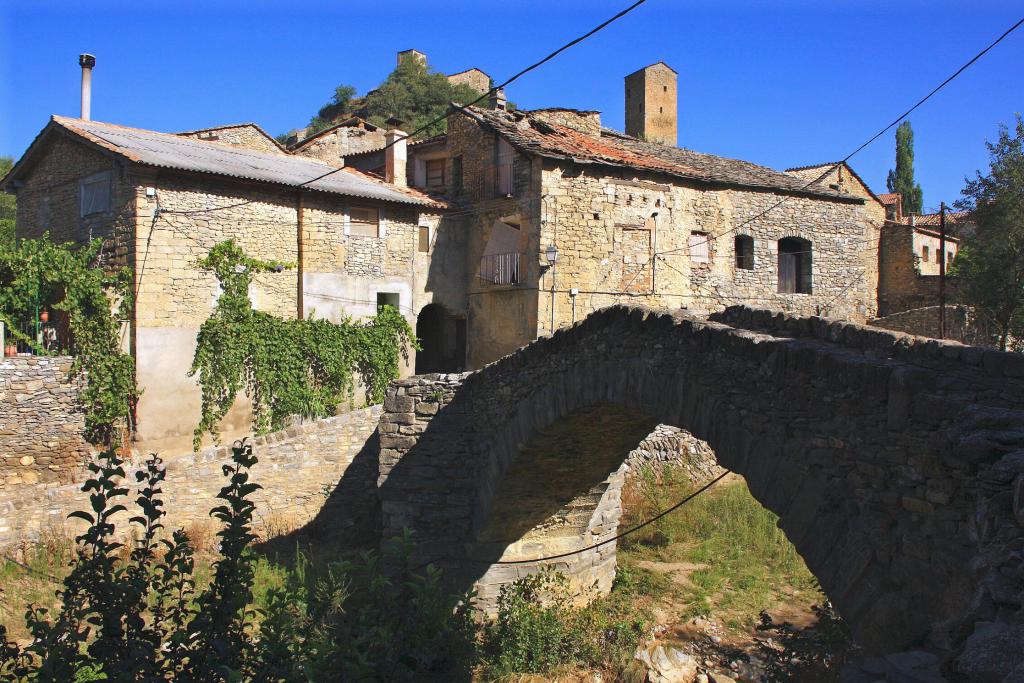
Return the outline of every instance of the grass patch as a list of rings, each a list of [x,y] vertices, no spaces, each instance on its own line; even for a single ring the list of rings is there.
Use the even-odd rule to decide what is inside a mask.
[[[758,621],[758,614],[782,600],[806,593],[815,600],[820,594],[817,582],[777,524],[778,518],[754,499],[744,481],[727,479],[681,508],[623,542],[619,561],[649,560],[666,563],[687,563],[695,565],[682,588],[686,617],[709,616],[713,611],[730,628],[752,628]],[[656,515],[695,489],[679,469],[667,468],[658,482],[652,472],[644,472],[624,499],[626,504],[623,525],[628,526]]]

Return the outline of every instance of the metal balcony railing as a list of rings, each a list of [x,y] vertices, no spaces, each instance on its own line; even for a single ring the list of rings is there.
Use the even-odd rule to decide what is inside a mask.
[[[505,253],[501,254],[486,255],[481,258],[478,276],[483,280],[496,285],[513,285],[521,283],[520,270],[521,253]]]

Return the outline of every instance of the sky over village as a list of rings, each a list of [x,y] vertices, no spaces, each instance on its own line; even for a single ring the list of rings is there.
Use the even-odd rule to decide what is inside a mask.
[[[40,0],[0,5],[0,155],[21,156],[51,114],[79,115],[79,52],[95,53],[93,119],[149,129],[179,131],[253,120],[273,135],[303,125],[340,83],[351,84],[363,95],[394,68],[396,51],[413,47],[426,53],[433,67],[448,74],[477,66],[499,82],[627,6],[627,1],[476,3],[225,2],[54,2]],[[910,106],[1021,17],[1021,4],[1008,1],[936,2],[766,2],[649,0],[643,7],[510,86],[507,96],[525,109],[558,106],[601,110],[604,126],[623,129],[623,76],[660,59],[679,71],[679,146],[781,168],[841,159]],[[915,131],[917,180],[923,185],[925,208],[957,200],[965,176],[986,165],[985,143],[1024,106],[1024,31],[1017,31],[910,117]],[[892,131],[850,161],[876,192],[884,192],[886,171],[895,164]]]

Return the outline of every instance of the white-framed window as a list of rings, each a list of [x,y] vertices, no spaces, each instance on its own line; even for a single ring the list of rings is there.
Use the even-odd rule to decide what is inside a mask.
[[[83,217],[95,214],[108,212],[110,208],[111,194],[111,171],[104,171],[84,178],[80,182],[80,195],[81,199],[80,214]]]
[[[349,234],[353,235],[371,237],[380,237],[380,212],[378,208],[374,207],[368,207],[350,206],[348,210],[349,216]]]

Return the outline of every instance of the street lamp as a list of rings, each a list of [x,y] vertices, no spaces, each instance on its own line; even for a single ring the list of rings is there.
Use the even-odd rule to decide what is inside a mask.
[[[545,256],[547,261],[549,265],[553,266],[557,259],[558,253],[557,249],[553,243],[548,245],[545,252]]]

